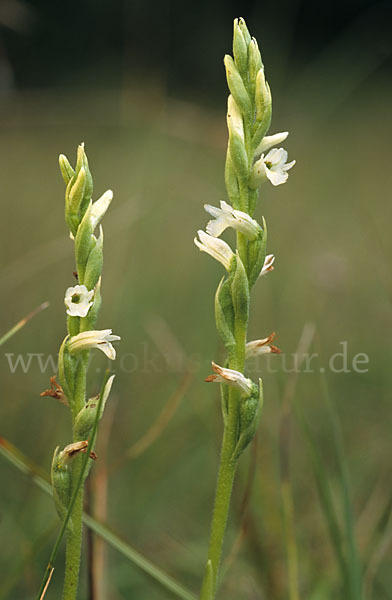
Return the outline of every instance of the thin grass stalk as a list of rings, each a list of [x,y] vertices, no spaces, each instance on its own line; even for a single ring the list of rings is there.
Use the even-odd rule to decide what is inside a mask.
[[[35,316],[40,312],[44,310],[49,307],[49,302],[46,301],[40,305],[17,323],[7,332],[0,338],[0,346],[5,343],[22,328]]]

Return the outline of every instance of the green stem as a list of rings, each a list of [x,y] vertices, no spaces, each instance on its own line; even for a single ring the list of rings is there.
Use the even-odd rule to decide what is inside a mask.
[[[78,491],[70,518],[72,522],[72,529],[67,531],[66,538],[66,555],[65,574],[63,594],[63,600],[76,600],[77,594],[81,558],[82,538],[82,524],[83,512],[84,486],[83,481]],[[85,403],[87,367],[88,356],[82,358],[77,372],[74,398],[72,404],[72,410],[73,424],[76,416]],[[78,484],[83,466],[83,455],[73,458],[72,471],[72,493]],[[74,431],[73,436],[73,442],[80,441]]]
[[[237,462],[233,457],[234,450],[237,442],[238,414],[238,394],[236,389],[230,389],[229,394],[229,408],[223,436],[217,484],[210,536],[209,544],[207,565],[200,597],[200,600],[211,600],[215,595],[219,568],[222,552],[223,543],[229,509]],[[212,587],[210,581],[209,560],[212,568]]]

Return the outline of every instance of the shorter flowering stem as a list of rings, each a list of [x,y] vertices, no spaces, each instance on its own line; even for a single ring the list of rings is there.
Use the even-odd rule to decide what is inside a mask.
[[[208,565],[204,577],[200,600],[211,600],[215,596],[218,574],[221,558],[224,538],[228,516],[231,496],[237,464],[237,460],[234,457],[234,452],[237,441],[238,417],[238,390],[232,388],[229,392],[229,406],[228,415],[224,430],[215,499],[211,528],[207,564],[211,564],[212,568],[212,584],[213,596],[210,595],[210,587]]]

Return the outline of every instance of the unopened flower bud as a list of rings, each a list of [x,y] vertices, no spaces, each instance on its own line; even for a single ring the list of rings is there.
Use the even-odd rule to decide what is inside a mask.
[[[224,62],[226,70],[226,74],[228,86],[243,116],[251,114],[252,107],[250,99],[241,76],[231,56],[227,55],[224,58]]]
[[[78,437],[86,438],[89,436],[94,425],[98,408],[99,396],[95,397],[88,400],[88,401],[80,411],[75,420],[75,426],[74,424],[75,431]],[[110,393],[113,381],[115,376],[113,374],[108,380],[105,386],[102,397],[98,419],[102,417],[107,400]]]
[[[233,43],[233,52],[235,63],[241,75],[245,76],[247,71],[248,55],[248,48],[242,32],[239,26],[239,20],[235,18],[234,22]]]
[[[60,169],[65,183],[67,186],[70,180],[71,180],[75,173],[74,169],[73,168],[65,155],[61,154],[59,157],[59,163]]]

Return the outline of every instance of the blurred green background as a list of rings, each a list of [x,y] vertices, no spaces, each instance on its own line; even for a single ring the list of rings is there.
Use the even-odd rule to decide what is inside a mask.
[[[38,396],[48,386],[52,368],[41,369],[39,362],[56,353],[65,333],[63,293],[73,282],[73,255],[63,218],[64,187],[58,168],[57,155],[64,152],[73,162],[78,142],[85,141],[95,186],[95,198],[111,187],[116,197],[105,220],[105,261],[99,326],[121,334],[113,393],[101,424],[97,461],[91,475],[90,510],[139,551],[194,592],[198,590],[206,552],[221,433],[218,388],[204,383],[211,360],[222,361],[223,352],[214,327],[213,296],[222,273],[220,265],[198,252],[191,240],[208,219],[202,205],[225,199],[223,175],[226,140],[225,109],[227,92],[221,58],[231,50],[232,19],[241,13],[260,44],[274,100],[273,132],[290,130],[286,148],[297,163],[284,187],[263,186],[256,217],[268,220],[269,250],[277,256],[275,272],[257,285],[253,293],[250,340],[276,331],[282,355],[253,366],[253,375],[264,377],[265,405],[256,445],[241,458],[225,548],[226,562],[220,597],[277,600],[290,598],[287,559],[287,485],[280,468],[281,457],[288,454],[301,598],[312,600],[345,598],[304,432],[297,413],[305,416],[323,464],[318,471],[327,480],[342,531],[345,523],[333,421],[337,418],[342,426],[357,544],[364,572],[364,598],[392,599],[391,541],[392,532],[390,368],[392,311],[390,167],[391,43],[387,33],[390,4],[370,2],[317,3],[200,3],[195,7],[174,2],[148,5],[136,2],[28,2],[3,0],[0,7],[0,92],[1,264],[0,329],[2,333],[46,299],[51,305],[1,348],[1,434],[48,472],[54,447],[69,443],[69,412],[54,400]],[[0,456],[0,598],[34,599],[59,525],[51,499]],[[155,600],[174,597],[114,550],[95,547],[95,592],[89,591],[85,553],[80,598]],[[309,351],[318,353],[310,373],[292,373],[293,359],[305,327],[316,329]],[[104,357],[95,355],[90,371],[91,395],[99,390]],[[349,373],[329,369],[330,356],[341,351],[346,341]],[[61,553],[47,597],[59,597],[62,583]],[[352,358],[362,352],[370,359],[361,373],[352,369]],[[29,368],[9,368],[18,354],[31,361]],[[326,384],[333,402],[333,420],[323,390]],[[287,437],[287,421],[291,422],[291,438]]]

